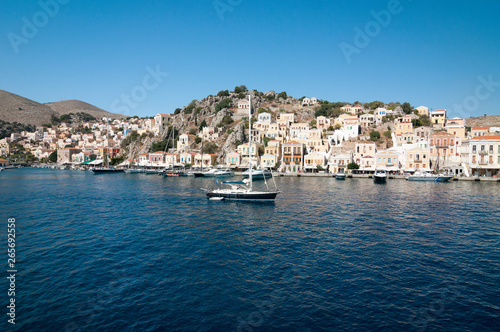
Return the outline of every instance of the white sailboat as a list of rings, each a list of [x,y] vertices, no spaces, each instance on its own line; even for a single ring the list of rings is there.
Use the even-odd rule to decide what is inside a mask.
[[[244,184],[232,182],[224,183],[229,188],[223,188],[207,191],[206,196],[212,200],[221,200],[225,199],[230,200],[257,201],[274,201],[279,191],[276,190],[272,191],[257,191],[253,190],[253,183],[251,159],[250,154],[252,142],[251,113],[251,96],[249,96],[249,119],[248,117],[249,125],[249,178],[242,183]],[[267,180],[266,185],[267,187]]]

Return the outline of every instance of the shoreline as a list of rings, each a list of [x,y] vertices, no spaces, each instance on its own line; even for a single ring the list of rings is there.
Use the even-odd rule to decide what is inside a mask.
[[[317,177],[328,178],[335,178],[335,174],[327,173],[281,173],[273,172],[273,177],[298,177],[313,178]],[[484,177],[454,177],[448,182],[459,181],[489,182],[500,182],[500,178]],[[373,179],[373,174],[347,174],[346,178],[365,179]],[[389,175],[387,178],[391,180],[406,180],[406,175]],[[21,167],[7,166],[5,167],[1,170],[17,169]],[[242,176],[244,172],[234,172],[236,176]],[[22,167],[20,168],[36,168],[38,167]],[[52,169],[58,169],[56,168],[49,168]]]

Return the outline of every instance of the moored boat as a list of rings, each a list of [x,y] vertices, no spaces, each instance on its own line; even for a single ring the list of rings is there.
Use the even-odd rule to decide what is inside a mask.
[[[252,166],[250,163],[249,174],[249,178],[243,181],[243,184],[238,184],[233,181],[224,184],[229,188],[220,188],[212,190],[207,190],[206,196],[210,199],[216,198],[219,200],[230,200],[253,201],[262,201],[273,202],[279,192],[278,190],[270,191],[268,187],[268,191],[257,191],[253,190],[253,185]],[[249,149],[251,152],[252,138],[252,134],[250,129],[249,134]],[[251,98],[249,95],[249,118],[251,118]],[[265,184],[267,186],[267,182],[264,177]]]
[[[384,170],[376,170],[374,176],[374,182],[377,183],[386,183],[387,177],[387,172]]]
[[[426,172],[417,172],[413,175],[411,175],[407,177],[408,182],[409,181],[419,181],[440,182],[447,182],[453,178],[453,176],[448,175],[444,175],[434,174]]]
[[[92,171],[96,174],[113,173],[123,173],[124,171],[123,169],[119,169],[103,167],[99,167],[101,168],[93,168]]]
[[[252,170],[252,176],[253,180],[268,178],[272,177],[272,172],[268,169],[265,168],[263,169]],[[249,178],[250,170],[250,169],[242,173],[243,177],[245,178]]]
[[[346,178],[346,173],[342,172],[337,172],[335,175],[335,179],[338,180],[345,180]]]

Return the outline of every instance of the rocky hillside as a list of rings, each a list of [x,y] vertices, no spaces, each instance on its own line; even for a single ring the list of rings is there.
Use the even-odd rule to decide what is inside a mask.
[[[51,117],[58,114],[53,109],[46,105],[41,104],[37,102],[20,96],[0,89],[0,120],[12,123],[16,122],[24,124],[39,125],[51,122]]]
[[[492,116],[488,116],[474,117],[466,119],[466,125],[472,127],[483,126],[496,127],[500,127],[500,115],[490,115]]]
[[[112,113],[108,112],[102,109],[82,101],[76,100],[67,100],[58,102],[43,104],[50,107],[54,111],[60,115],[72,113],[85,113],[89,114],[98,119],[105,117],[110,117],[114,119],[123,119],[128,117],[122,114]]]
[[[52,116],[59,116],[64,114],[81,112],[89,114],[97,118],[101,118],[105,116],[117,119],[120,118],[126,118],[126,116],[119,114],[110,113],[99,108],[84,102],[76,100],[61,101],[53,103],[42,104],[15,94],[0,89],[0,120],[11,123],[15,122],[25,124],[39,126],[43,124],[51,123]]]
[[[248,129],[244,129],[249,115],[236,113],[238,102],[243,99],[248,99],[248,95],[252,96],[252,108],[256,111],[263,109],[272,114],[274,118],[281,112],[295,112],[297,122],[308,122],[314,118],[314,109],[311,107],[302,107],[300,100],[286,95],[286,93],[278,93],[271,91],[264,93],[256,91],[230,92],[226,90],[218,93],[218,95],[211,95],[201,100],[194,100],[188,105],[176,110],[173,116],[172,123],[175,129],[180,133],[189,133],[198,134],[202,123],[209,127],[220,128],[221,131],[219,139],[215,141],[216,148],[212,146],[219,155],[219,163],[225,158],[226,154],[235,150],[237,144],[243,143],[247,141]],[[194,144],[191,151],[201,151],[201,144]],[[167,135],[166,131],[161,139],[165,140]]]

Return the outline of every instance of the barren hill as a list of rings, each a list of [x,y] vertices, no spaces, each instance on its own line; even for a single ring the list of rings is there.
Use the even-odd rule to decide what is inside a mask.
[[[495,127],[500,127],[500,115],[493,115],[489,116],[483,116],[470,118],[466,119],[466,125],[472,127],[484,126]]]
[[[24,124],[29,124],[39,126],[43,124],[51,123],[51,117],[71,113],[77,113],[81,112],[89,114],[96,118],[109,117],[116,119],[126,118],[126,115],[111,113],[89,104],[78,100],[69,100],[43,104],[0,89],[0,120],[8,122],[16,122]]]
[[[0,89],[0,120],[11,122],[16,122],[25,124],[40,125],[51,122],[51,116],[58,114],[48,106],[6,91]]]
[[[77,100],[66,100],[57,102],[44,104],[50,107],[54,111],[60,115],[72,113],[76,113],[81,112],[89,114],[98,119],[105,117],[110,117],[114,119],[122,119],[128,117],[121,114],[111,113],[90,104]]]

